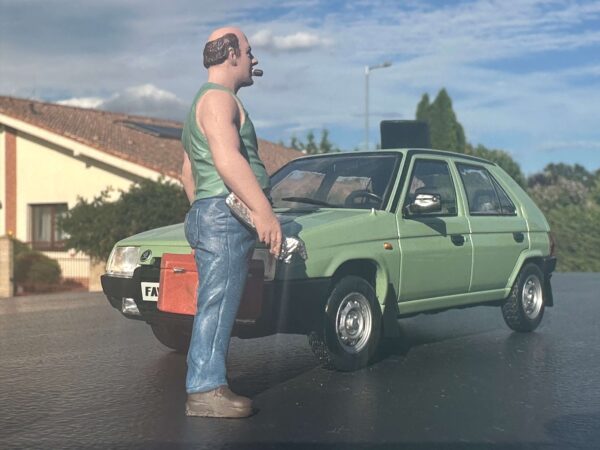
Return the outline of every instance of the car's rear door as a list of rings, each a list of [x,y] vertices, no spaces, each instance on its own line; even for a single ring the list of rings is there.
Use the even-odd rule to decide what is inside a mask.
[[[529,247],[527,227],[527,222],[501,185],[486,168],[483,164],[457,162],[456,166],[460,177],[463,191],[466,197],[468,211],[467,215],[471,230],[471,237],[473,245],[473,270],[470,292],[479,292],[505,288],[509,278],[514,269],[520,254]]]

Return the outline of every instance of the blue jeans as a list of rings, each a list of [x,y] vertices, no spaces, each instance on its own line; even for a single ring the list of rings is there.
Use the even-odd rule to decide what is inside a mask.
[[[186,389],[188,393],[206,392],[227,384],[226,373],[226,362],[230,338],[246,280],[249,260],[256,241],[256,235],[237,220],[231,213],[225,202],[225,197],[213,197],[194,201],[185,219],[185,235],[190,245],[195,251],[195,259],[200,280],[197,295],[197,311],[194,321],[190,346],[187,358],[188,368],[186,380]]]

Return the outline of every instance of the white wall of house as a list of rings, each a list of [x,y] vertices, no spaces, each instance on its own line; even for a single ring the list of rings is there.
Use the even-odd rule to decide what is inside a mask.
[[[21,241],[31,241],[31,205],[66,203],[69,209],[77,203],[78,196],[89,200],[111,185],[115,190],[112,194],[113,198],[117,198],[119,189],[127,190],[133,181],[88,163],[73,156],[73,152],[30,135],[19,132],[17,139],[17,228],[16,237]]]
[[[113,189],[111,199],[117,199],[121,190],[127,191],[134,182],[144,179],[159,179],[160,173],[52,132],[7,116],[0,114],[0,200],[2,204],[0,211],[0,236],[6,233],[5,209],[6,205],[5,154],[5,125],[15,129],[17,134],[16,142],[17,170],[16,227],[15,238],[28,243],[32,240],[32,205],[66,204],[68,209],[74,207],[80,197],[89,200],[98,195],[109,186]],[[85,279],[90,273],[89,258],[84,254],[66,249],[63,251],[44,251],[44,253],[58,261],[65,278]],[[97,283],[90,282],[90,288],[94,285],[98,289]],[[169,177],[165,178],[170,181],[179,181]]]
[[[5,141],[4,126],[0,125],[0,202],[2,206],[0,209],[0,236],[4,236],[6,234],[5,215],[6,202],[5,187]]]

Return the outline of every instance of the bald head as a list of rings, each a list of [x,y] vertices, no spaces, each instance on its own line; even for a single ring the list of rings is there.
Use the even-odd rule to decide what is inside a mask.
[[[212,41],[217,39],[229,33],[236,35],[238,38],[245,37],[244,33],[242,32],[240,28],[236,27],[228,26],[230,27],[222,27],[215,30],[209,36],[207,42]]]
[[[247,39],[243,32],[238,27],[222,27],[212,32],[209,37],[204,49],[203,56],[203,61],[205,68],[206,68],[223,63],[227,58],[230,50],[233,50],[236,56],[240,56],[240,44],[247,44]]]
[[[252,55],[252,50],[248,41],[244,33],[238,27],[224,27],[216,30],[211,33],[205,46],[203,55],[204,59],[204,65],[208,70],[208,81],[228,87],[235,92],[241,87],[249,86],[253,84],[253,67],[258,64],[258,60]],[[263,74],[257,74],[258,77]]]

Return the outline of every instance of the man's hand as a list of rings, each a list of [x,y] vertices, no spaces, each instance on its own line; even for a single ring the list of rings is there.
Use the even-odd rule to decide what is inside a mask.
[[[253,218],[254,224],[258,235],[258,239],[270,247],[270,251],[274,256],[278,257],[281,249],[282,233],[281,226],[275,214],[271,210],[267,210],[262,213],[254,213]]]

